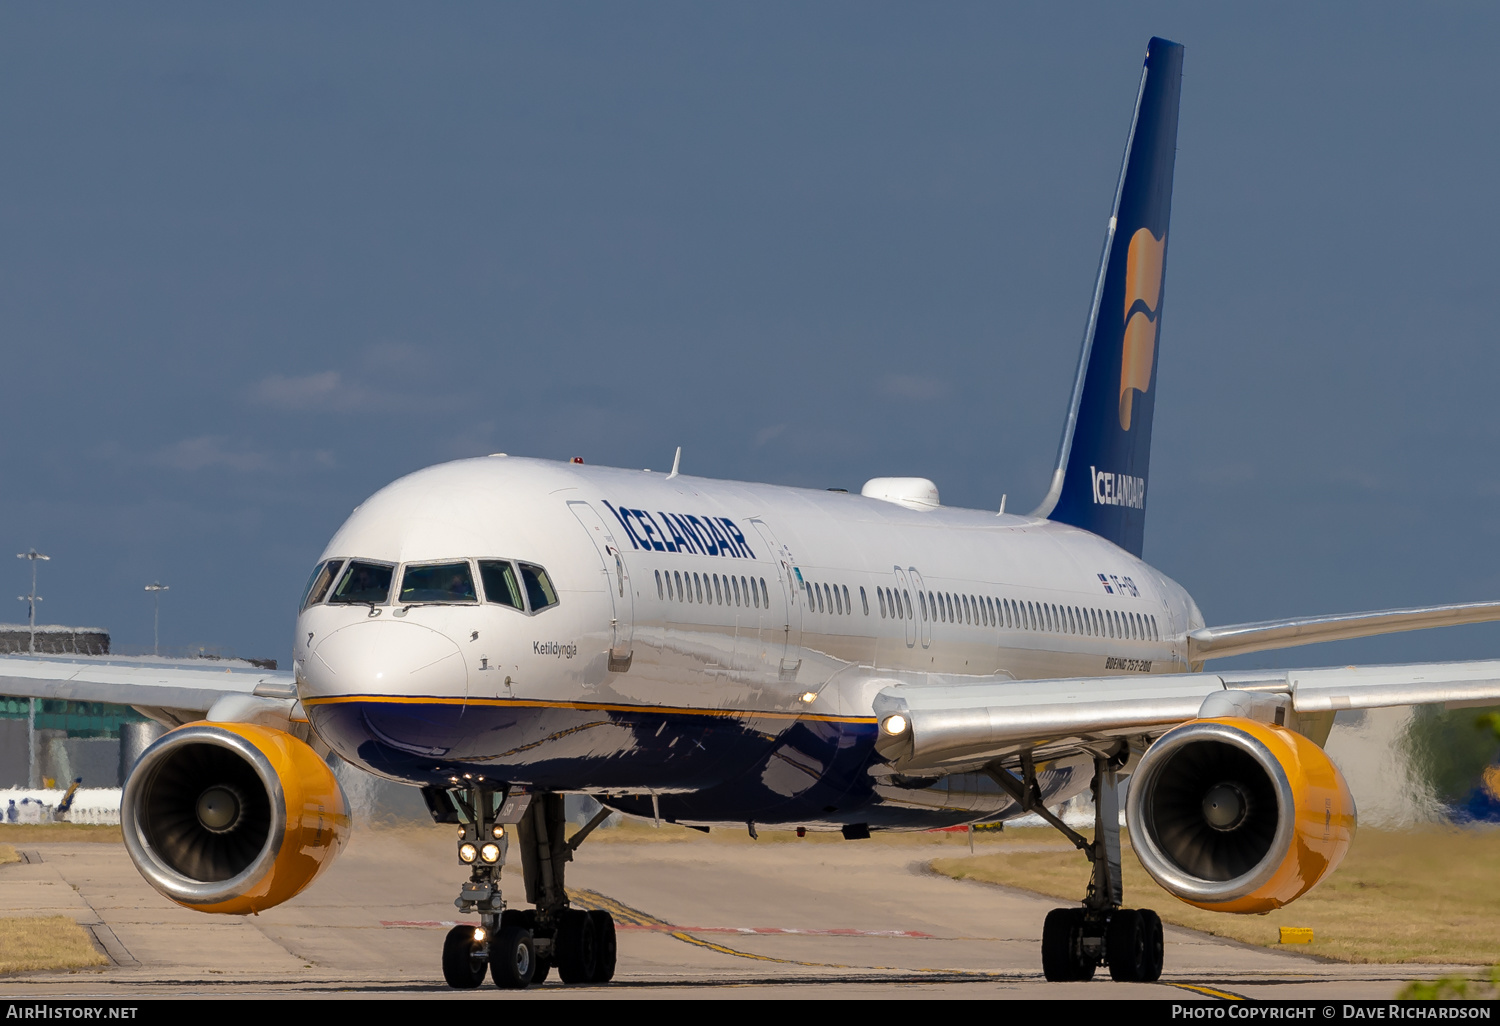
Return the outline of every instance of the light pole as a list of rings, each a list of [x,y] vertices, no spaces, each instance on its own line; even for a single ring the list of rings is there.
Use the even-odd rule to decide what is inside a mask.
[[[154,605],[154,635],[153,656],[159,656],[159,603],[160,593],[170,589],[158,580],[144,587],[145,591],[153,593]]]
[[[28,601],[29,643],[28,652],[34,655],[35,643],[35,603],[41,599],[36,595],[37,579],[37,562],[50,560],[49,556],[40,553],[34,548],[29,548],[27,552],[17,554],[17,558],[30,560],[31,566],[32,583],[30,595],[17,597],[20,601]]]
[[[17,598],[28,603],[29,642],[28,652],[34,655],[35,643],[35,603],[41,599],[36,595],[37,579],[37,561],[51,559],[31,547],[27,552],[17,554],[17,558],[27,559],[31,562],[32,584],[29,595]],[[30,698],[28,705],[28,787],[35,787],[36,756],[35,747],[36,736],[35,732],[36,698]]]

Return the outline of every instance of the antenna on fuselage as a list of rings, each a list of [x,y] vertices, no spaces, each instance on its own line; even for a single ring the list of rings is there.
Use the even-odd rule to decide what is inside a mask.
[[[1002,494],[1002,497],[997,514],[997,516],[1001,516],[1005,514],[1007,494]]]
[[[681,446],[677,446],[671,471],[667,477],[667,479],[675,478],[679,473],[680,462],[682,451]]]

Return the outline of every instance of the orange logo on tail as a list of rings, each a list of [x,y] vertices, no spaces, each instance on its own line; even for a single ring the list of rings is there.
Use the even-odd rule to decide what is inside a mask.
[[[1165,246],[1165,241],[1156,239],[1149,229],[1143,227],[1133,234],[1128,248],[1124,305],[1125,327],[1123,341],[1119,404],[1119,420],[1123,431],[1130,429],[1134,391],[1147,392],[1150,387],[1157,330],[1156,318],[1160,296]],[[1133,309],[1139,301],[1145,309]]]

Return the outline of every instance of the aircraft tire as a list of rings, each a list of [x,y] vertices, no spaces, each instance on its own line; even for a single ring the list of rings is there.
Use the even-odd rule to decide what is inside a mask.
[[[474,989],[483,982],[487,968],[484,959],[475,957],[479,947],[473,940],[474,928],[471,924],[452,927],[446,936],[443,947],[442,964],[445,983],[456,989]]]
[[[596,963],[592,981],[596,983],[607,983],[611,981],[615,972],[617,959],[617,943],[615,926],[612,915],[608,911],[596,910],[589,913],[594,923],[596,938]]]
[[[1092,961],[1084,959],[1078,941],[1083,927],[1084,911],[1080,908],[1061,908],[1050,911],[1044,922],[1042,946],[1043,971],[1046,979],[1055,982],[1084,981],[1092,979],[1095,967]]]
[[[537,962],[532,934],[527,930],[512,926],[502,926],[491,942],[489,952],[489,966],[495,985],[502,989],[526,989],[533,981]]]
[[[1144,982],[1150,967],[1150,957],[1147,926],[1138,910],[1117,909],[1110,919],[1106,936],[1106,948],[1111,978],[1118,982]]]
[[[1147,957],[1140,982],[1156,982],[1160,978],[1164,964],[1164,940],[1162,923],[1159,916],[1151,909],[1139,910],[1146,936],[1146,945]]]
[[[570,910],[563,912],[555,941],[555,960],[560,979],[566,984],[579,984],[593,982],[598,960],[597,935],[593,918],[586,910]]]

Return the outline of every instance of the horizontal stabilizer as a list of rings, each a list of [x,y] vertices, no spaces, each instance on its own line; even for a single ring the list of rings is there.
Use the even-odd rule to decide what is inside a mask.
[[[1318,643],[1336,641],[1429,628],[1451,626],[1500,620],[1500,602],[1467,603],[1315,616],[1202,628],[1187,634],[1188,661],[1195,664],[1205,660]]]

